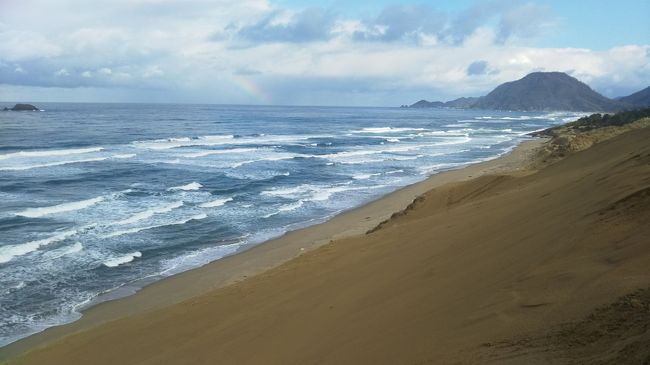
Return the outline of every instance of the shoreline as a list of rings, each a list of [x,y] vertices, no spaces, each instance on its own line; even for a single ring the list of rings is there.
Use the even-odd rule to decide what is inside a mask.
[[[445,171],[431,176],[420,182],[406,186],[363,205],[340,213],[321,223],[298,229],[199,267],[167,277],[144,286],[132,294],[107,300],[83,309],[81,318],[72,322],[48,328],[0,348],[0,360],[12,358],[24,353],[47,345],[68,335],[95,327],[103,323],[173,305],[265,272],[332,241],[362,235],[374,228],[397,212],[404,210],[417,197],[435,188],[449,183],[466,181],[483,175],[508,172],[526,172],[533,153],[544,143],[543,139],[521,141],[512,151],[488,161],[475,163],[459,169]]]

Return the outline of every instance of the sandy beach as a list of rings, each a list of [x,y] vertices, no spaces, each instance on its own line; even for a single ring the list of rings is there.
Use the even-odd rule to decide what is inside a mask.
[[[300,230],[197,269],[149,285],[135,295],[89,308],[79,321],[45,331],[0,349],[0,358],[11,364],[344,364],[542,363],[568,361],[580,363],[585,333],[568,334],[568,339],[538,341],[569,323],[577,323],[598,308],[609,308],[618,298],[650,285],[650,258],[649,241],[650,127],[610,138],[549,165],[541,163],[538,155],[545,140],[528,141],[499,159],[439,174],[323,223]],[[631,341],[604,334],[597,349],[588,353],[594,359],[625,363],[623,356],[648,356],[638,351],[620,352],[619,347],[647,345],[649,336],[643,333]],[[641,311],[647,310],[647,296],[629,297]],[[573,340],[576,346],[563,346]]]

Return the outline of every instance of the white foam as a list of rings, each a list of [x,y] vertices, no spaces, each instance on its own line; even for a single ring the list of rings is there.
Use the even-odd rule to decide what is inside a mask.
[[[75,202],[65,203],[53,206],[33,208],[29,208],[23,211],[15,214],[17,216],[21,216],[29,218],[36,218],[41,217],[47,215],[60,213],[79,210],[87,208],[96,204],[103,201],[105,197],[99,197]]]
[[[164,260],[160,263],[164,269],[159,273],[162,275],[170,275],[182,272],[187,269],[201,266],[213,261],[235,253],[242,245],[246,243],[244,240],[236,243],[211,247],[186,254],[175,258]]]
[[[230,166],[232,168],[237,168],[242,166],[245,165],[258,162],[270,161],[274,161],[289,160],[294,158],[298,156],[298,155],[293,154],[291,155],[273,156],[269,157],[252,160],[243,161],[235,163]]]
[[[142,253],[138,251],[136,251],[131,253],[104,261],[103,264],[104,265],[111,268],[119,266],[123,264],[131,262],[136,258],[142,257]]]
[[[199,205],[199,207],[206,208],[214,208],[222,206],[228,202],[232,201],[234,199],[232,198],[221,198],[223,199],[218,199],[208,202]]]
[[[384,173],[387,174],[393,174],[402,173],[405,171],[401,169],[398,170],[395,170]]]
[[[18,290],[23,288],[27,285],[26,284],[24,281],[20,281],[19,283],[11,287],[10,289],[14,290]]]
[[[353,164],[351,165],[358,164],[363,164],[378,163],[386,161],[386,159],[358,159],[360,160],[344,161],[338,161],[338,163],[345,164]]]
[[[445,169],[466,165],[471,163],[473,162],[467,161],[469,162],[451,163],[441,163],[425,166],[418,167],[418,170],[425,174],[441,170],[441,169]],[[476,162],[480,162],[478,161],[473,161]]]
[[[301,200],[297,201],[297,202],[281,206],[278,210],[280,211],[278,212],[285,212],[295,210],[303,206],[304,202]]]
[[[408,145],[392,147],[382,150],[383,154],[384,153],[407,152],[410,151],[418,150],[429,146],[431,144],[408,144]]]
[[[412,131],[424,131],[427,129],[421,128],[407,128],[385,127],[371,127],[369,128],[364,128],[360,130],[356,130],[351,132],[354,133],[396,133]]]
[[[261,192],[260,195],[272,196],[289,197],[293,196],[295,194],[299,193],[303,190],[306,185],[302,185],[298,186],[289,188],[278,188],[271,190]]]
[[[52,243],[62,241],[78,233],[75,229],[67,231],[60,232],[47,238],[28,242],[23,244],[9,245],[0,247],[0,263],[5,263],[10,261],[17,256],[22,256],[31,252],[38,250],[40,247],[48,245]]]
[[[329,154],[319,155],[314,155],[314,157],[329,159],[337,159],[353,157],[358,156],[362,156],[375,154],[379,154],[383,152],[383,150],[354,150],[352,151],[347,151]]]
[[[546,114],[539,116],[534,117],[531,119],[551,120],[555,122],[570,122],[589,115],[592,113],[567,112],[555,112],[553,113]]]
[[[74,244],[58,249],[48,253],[47,258],[51,260],[75,253],[80,252],[83,250],[83,246],[81,242],[75,242]]]
[[[232,154],[252,152],[260,150],[256,148],[233,148],[235,149],[219,150],[209,150],[200,152],[185,154],[181,156],[188,158],[195,158],[204,157],[212,155],[223,154]]]
[[[16,291],[26,287],[26,285],[25,281],[19,281],[18,283],[13,285],[9,285],[8,287],[4,288],[2,292],[1,293],[5,295]]]
[[[261,192],[260,195],[265,196],[269,196],[282,197],[288,199],[298,199],[302,202],[312,201],[316,202],[329,200],[332,195],[348,191],[369,189],[369,187],[353,187],[346,184],[342,185],[330,186],[304,184],[289,188],[278,188]]]
[[[454,138],[447,141],[439,142],[433,144],[439,146],[442,145],[450,145],[463,144],[468,143],[472,141],[471,137],[465,136],[467,137],[459,138]]]
[[[204,136],[196,138],[185,137],[154,140],[148,141],[139,141],[133,142],[136,146],[154,150],[161,150],[192,146],[210,146],[231,143],[234,138],[232,135],[215,135],[211,136]]]
[[[356,174],[352,176],[353,179],[358,180],[364,180],[369,179],[374,176],[378,176],[382,174],[378,173],[359,173],[361,174]]]
[[[362,159],[358,159],[358,157],[383,154],[389,154],[413,151],[429,147],[437,144],[425,143],[421,143],[419,144],[408,144],[390,147],[382,149],[359,150],[345,151],[336,153],[320,155],[314,155],[314,157],[327,159],[346,164],[362,164],[367,163],[382,162],[386,160],[394,159],[393,157],[385,156],[380,158]]]
[[[138,222],[149,218],[157,214],[166,213],[171,211],[184,205],[184,201],[179,201],[169,204],[161,205],[133,215],[130,217],[123,220],[118,221],[112,224],[119,225],[126,225]]]
[[[193,191],[198,190],[203,187],[203,185],[197,182],[193,182],[188,184],[180,186],[172,187],[166,190],[171,191],[180,191],[178,190],[187,191]]]
[[[175,225],[182,225],[187,223],[193,220],[200,220],[204,219],[208,217],[206,213],[201,213],[190,217],[179,220],[174,222],[155,225],[131,228],[126,230],[116,231],[104,236],[104,238],[110,238],[119,236],[123,235],[137,233],[146,230],[168,226]]]
[[[464,128],[462,129],[449,130],[442,133],[449,133],[450,135],[465,136],[469,136],[469,133],[477,134],[478,133],[511,133],[514,131],[510,128]]]
[[[132,158],[136,156],[136,154],[116,154],[112,156],[111,157],[111,158],[118,159],[127,159]]]
[[[279,207],[277,211],[263,216],[262,218],[269,218],[273,216],[277,215],[281,213],[295,210],[303,206],[304,203],[303,200],[299,200],[299,201],[281,206],[282,207]]]
[[[196,138],[185,137],[133,142],[136,147],[157,150],[161,150],[185,147],[205,146],[231,145],[235,144],[239,145],[254,144],[284,143],[300,141],[312,138],[326,138],[332,136],[304,135],[265,135],[237,138],[231,135],[216,135],[214,136],[203,136]]]
[[[420,154],[421,155],[409,156],[394,156],[388,159],[388,160],[395,161],[404,161],[415,160],[425,156]],[[434,154],[434,156],[437,155],[439,154]]]
[[[0,167],[0,171],[20,171],[33,169],[37,168],[50,167],[71,164],[82,163],[103,161],[108,159],[110,157],[101,157],[99,158],[94,158],[78,160],[74,160],[60,161],[41,164],[29,165],[16,166]]]
[[[507,116],[505,117],[501,117],[498,119],[507,120],[528,120],[533,119],[532,117],[528,116],[509,117],[507,117]]]
[[[456,137],[467,136],[466,132],[474,130],[470,128],[466,128],[464,129],[455,130],[441,131],[434,131],[418,133],[418,136],[433,136],[452,137]]]
[[[5,154],[0,155],[0,160],[3,160],[13,158],[21,158],[44,157],[51,157],[72,155],[79,154],[89,153],[102,151],[105,148],[101,147],[93,147],[89,148],[70,149],[58,150],[52,150],[30,151],[23,151]]]
[[[68,246],[64,248],[63,255],[66,255],[74,253],[80,252],[83,250],[83,246],[81,242],[76,242],[72,245]]]
[[[204,213],[200,213],[187,218],[186,218],[167,224],[162,225],[160,226],[171,225],[182,225],[194,220],[200,220],[204,219],[208,217],[208,215]]]

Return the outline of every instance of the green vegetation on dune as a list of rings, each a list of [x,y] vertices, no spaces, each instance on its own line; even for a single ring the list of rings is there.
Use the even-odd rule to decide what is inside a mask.
[[[557,132],[565,130],[588,131],[600,128],[614,126],[622,126],[637,121],[641,119],[650,117],[650,108],[646,108],[629,111],[621,112],[614,114],[603,114],[597,113],[560,126],[547,129],[537,132],[531,133],[532,136],[543,137],[550,137],[555,136]]]
[[[638,120],[644,118],[650,117],[650,108],[648,108],[622,112],[614,114],[593,114],[589,116],[578,119],[577,121],[566,124],[567,127],[573,127],[584,130],[588,130],[610,126],[621,126]]]
[[[539,132],[531,133],[532,136],[541,137],[550,137],[550,140],[544,146],[540,152],[543,156],[539,159],[545,163],[550,163],[562,158],[567,155],[587,149],[593,145],[623,133],[633,130],[650,127],[650,108],[622,112],[615,114],[594,114],[563,125],[547,129]]]

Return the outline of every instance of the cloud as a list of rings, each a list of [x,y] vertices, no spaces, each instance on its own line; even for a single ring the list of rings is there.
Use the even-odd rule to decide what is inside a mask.
[[[390,6],[386,8],[374,19],[365,23],[365,29],[354,32],[353,37],[357,40],[366,41],[370,40],[393,41],[413,39],[417,40],[420,35],[435,35],[439,33],[445,25],[446,18],[444,14],[424,5],[402,5],[400,6]]]
[[[478,28],[504,8],[504,3],[495,1],[487,2],[486,1],[477,3],[462,11],[453,18],[441,36],[443,38],[452,44],[460,44],[468,37],[474,33]]]
[[[547,7],[538,5],[533,3],[527,3],[522,6],[509,9],[501,15],[498,27],[498,32],[496,40],[499,43],[504,43],[510,39],[517,37],[522,38],[528,38],[536,36],[540,34],[546,29],[550,27],[554,22],[551,10]]]
[[[57,92],[51,98],[88,96],[74,89],[93,90],[92,95],[122,99],[115,95],[127,95],[135,101],[173,101],[227,103],[327,104],[398,105],[422,98],[439,99],[482,95],[500,83],[519,78],[534,70],[566,71],[612,97],[643,88],[650,77],[650,45],[629,45],[602,51],[577,48],[531,47],[529,39],[542,35],[552,25],[554,14],[532,2],[480,1],[458,13],[446,13],[425,5],[399,5],[380,9],[376,15],[361,19],[320,8],[301,9],[280,7],[267,0],[103,0],[92,2],[80,0],[30,0],[3,5],[0,14],[0,94],[13,89],[23,95],[31,88],[41,98],[50,87]]]
[[[477,75],[482,75],[486,73],[488,66],[488,62],[483,60],[479,60],[481,61],[476,61],[471,63],[468,67],[466,71],[466,72],[468,76]]]
[[[554,16],[548,7],[540,6],[533,3],[527,3],[513,6],[511,2],[503,0],[494,0],[478,2],[454,16],[440,12],[431,7],[424,5],[400,5],[387,7],[374,19],[362,22],[362,29],[353,32],[353,39],[360,41],[420,41],[424,39],[432,39],[437,43],[447,43],[453,45],[459,45],[475,34],[480,28],[496,23],[495,30],[496,36],[489,41],[501,44],[516,38],[528,38],[537,36],[553,23]]]
[[[7,29],[5,30],[0,30],[0,58],[9,61],[14,61],[26,59],[34,59],[51,57],[55,57],[63,53],[63,49],[59,46],[49,40],[46,35],[41,34],[37,32],[29,31]]]
[[[332,28],[335,21],[335,14],[318,7],[309,8],[287,16],[285,12],[277,11],[270,14],[254,24],[242,27],[237,33],[237,36],[249,41],[256,43],[271,42],[297,42],[297,43],[328,40],[332,35]]]
[[[511,2],[503,0],[494,0],[490,1],[480,1],[461,12],[452,20],[441,37],[453,44],[459,44],[463,42],[480,28],[497,21],[495,43],[502,44],[514,38],[529,38],[538,36],[555,22],[555,17],[550,8],[538,5],[532,2],[513,6]]]

